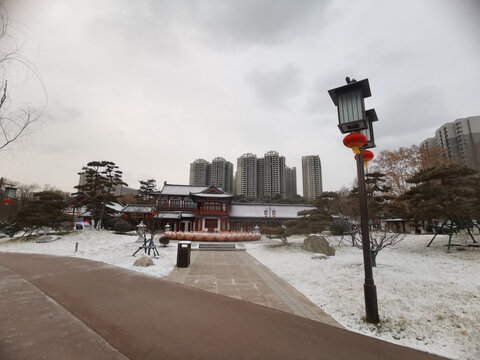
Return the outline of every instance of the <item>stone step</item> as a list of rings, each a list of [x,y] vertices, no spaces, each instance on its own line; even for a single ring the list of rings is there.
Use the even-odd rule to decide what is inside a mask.
[[[197,248],[192,248],[192,250],[205,251],[235,251],[240,250],[240,251],[244,250],[243,247],[237,247],[235,243],[199,243]]]

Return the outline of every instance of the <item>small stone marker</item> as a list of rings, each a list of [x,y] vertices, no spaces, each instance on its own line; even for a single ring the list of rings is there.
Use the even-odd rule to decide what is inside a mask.
[[[144,256],[144,257],[138,259],[134,262],[134,266],[140,266],[147,267],[153,265],[155,265],[154,264],[153,260],[149,257]]]

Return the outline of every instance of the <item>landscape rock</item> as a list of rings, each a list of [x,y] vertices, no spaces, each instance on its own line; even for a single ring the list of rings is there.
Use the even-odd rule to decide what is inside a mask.
[[[306,250],[311,251],[315,253],[320,253],[324,254],[328,256],[335,256],[335,250],[322,235],[308,235],[306,239],[304,240],[303,244],[303,248]]]
[[[153,260],[149,257],[144,256],[144,257],[138,259],[134,262],[134,266],[140,266],[147,267],[153,265],[155,265],[154,264]]]
[[[311,259],[320,260],[328,259],[327,255],[318,253],[314,253],[311,257]]]

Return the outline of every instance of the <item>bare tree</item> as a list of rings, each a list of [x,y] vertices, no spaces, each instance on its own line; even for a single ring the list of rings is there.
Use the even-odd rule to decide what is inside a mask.
[[[4,150],[23,136],[27,135],[28,131],[32,124],[38,121],[45,111],[46,103],[38,107],[33,107],[29,105],[25,105],[19,106],[12,101],[9,96],[9,84],[7,78],[8,69],[10,65],[19,65],[25,68],[29,72],[33,73],[39,82],[46,99],[46,91],[32,63],[20,53],[20,47],[17,42],[13,41],[11,37],[7,36],[7,30],[9,22],[8,15],[4,0],[0,0],[0,72],[1,76],[0,89],[0,151]]]
[[[390,194],[396,196],[404,194],[412,185],[406,181],[420,170],[433,166],[443,164],[450,164],[454,161],[446,156],[445,151],[439,147],[429,149],[414,145],[410,147],[401,147],[397,150],[391,151],[386,150],[381,152],[373,162],[372,171],[378,171],[385,174],[386,185],[391,189]]]
[[[375,267],[376,265],[376,258],[379,252],[383,249],[387,247],[393,247],[405,238],[405,235],[397,233],[382,231],[380,232],[370,232],[370,238],[371,254],[372,266]],[[362,248],[362,239],[360,234],[357,233],[352,236],[353,247]]]

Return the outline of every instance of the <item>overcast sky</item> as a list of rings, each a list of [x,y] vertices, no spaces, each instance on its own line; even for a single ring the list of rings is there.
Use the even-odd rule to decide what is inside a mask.
[[[298,191],[301,195],[301,155],[319,154],[321,158],[324,190],[335,190],[352,184],[356,174],[352,151],[343,146],[335,107],[326,91],[344,84],[346,75],[359,79],[369,78],[372,94],[366,101],[367,108],[375,108],[379,118],[375,126],[377,148],[373,152],[416,144],[433,135],[436,128],[457,118],[480,115],[480,1],[452,0],[353,1],[345,0],[212,0],[208,1],[118,0],[10,0],[10,32],[23,47],[22,52],[35,66],[48,95],[46,114],[30,135],[9,151],[0,152],[1,176],[24,183],[52,184],[70,192],[78,182],[78,171],[88,162],[94,160],[112,160],[124,171],[124,181],[137,188],[139,179],[155,178],[158,182],[188,184],[189,164],[197,158],[212,159],[219,155],[234,163],[243,153],[252,152],[261,158],[266,151],[275,150],[286,157],[287,165],[297,167]],[[18,66],[10,72],[10,94],[20,104],[42,105],[46,100],[39,82],[31,72],[26,73]]]

